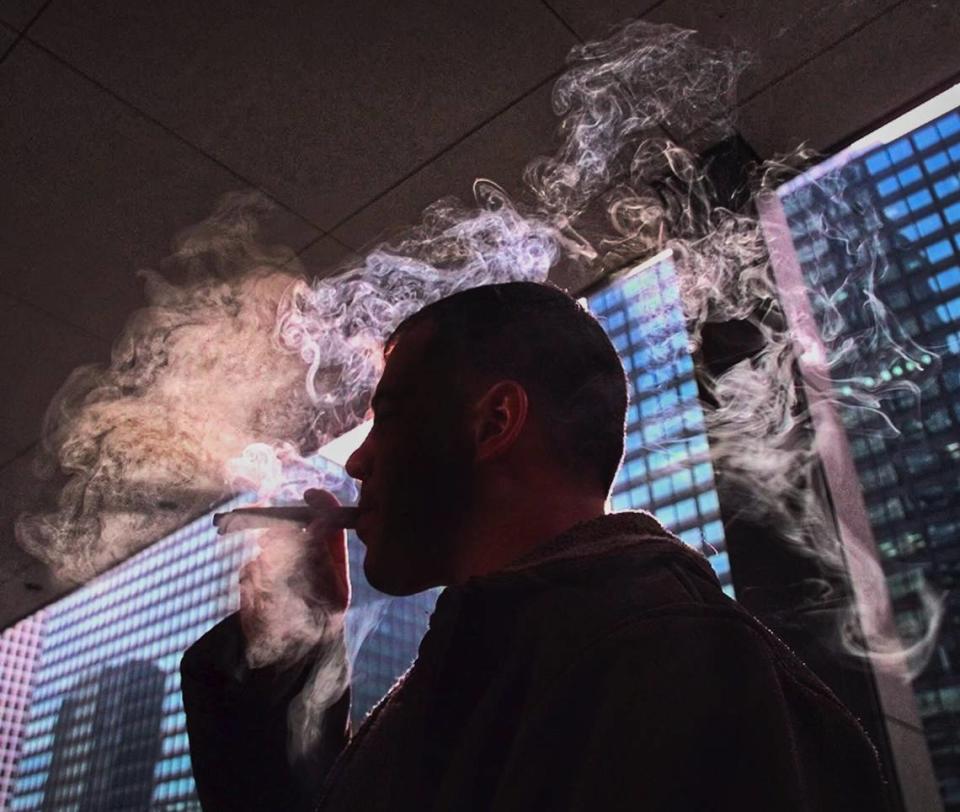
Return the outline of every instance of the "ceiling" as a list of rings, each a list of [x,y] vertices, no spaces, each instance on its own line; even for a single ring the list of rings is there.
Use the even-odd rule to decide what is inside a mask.
[[[298,250],[308,269],[318,274],[360,251],[385,229],[414,221],[426,205],[444,194],[468,196],[474,177],[488,177],[513,190],[529,157],[550,151],[556,121],[549,107],[549,91],[571,45],[604,35],[609,25],[631,16],[698,29],[707,44],[746,47],[756,56],[739,86],[737,130],[756,153],[767,158],[803,142],[828,151],[960,79],[960,11],[955,0],[526,0],[376,2],[372,0],[147,2],[136,0],[0,0],[0,381],[0,628],[45,604],[66,588],[13,543],[13,519],[34,488],[28,474],[44,408],[73,367],[105,359],[127,316],[144,301],[137,269],[154,266],[169,252],[172,235],[204,218],[223,193],[255,187],[279,205],[271,235]]]

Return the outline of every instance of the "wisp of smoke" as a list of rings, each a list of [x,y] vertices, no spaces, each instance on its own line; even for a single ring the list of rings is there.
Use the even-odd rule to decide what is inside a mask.
[[[472,204],[444,198],[427,208],[418,224],[399,233],[335,276],[313,278],[287,251],[262,249],[257,240],[258,201],[235,196],[179,242],[173,261],[186,267],[186,279],[176,285],[147,272],[148,307],[130,319],[107,366],[81,368],[69,379],[46,415],[42,471],[56,486],[56,502],[19,520],[19,542],[66,577],[81,581],[134,551],[240,486],[271,499],[284,488],[287,460],[306,454],[364,420],[371,391],[382,369],[382,341],[400,320],[432,301],[468,287],[510,280],[546,280],[559,271],[583,281],[669,248],[673,253],[690,347],[703,354],[711,324],[749,323],[760,338],[750,358],[703,376],[713,463],[730,487],[751,496],[744,510],[786,529],[781,540],[817,559],[832,573],[843,573],[843,555],[835,522],[809,487],[818,452],[807,426],[807,405],[796,375],[796,353],[819,352],[829,374],[848,366],[855,349],[865,368],[892,354],[915,358],[924,353],[906,340],[870,282],[880,273],[867,246],[849,245],[857,260],[850,282],[812,286],[824,317],[818,326],[785,323],[763,230],[753,208],[720,206],[703,165],[692,149],[722,137],[744,55],[705,49],[690,30],[630,21],[602,41],[575,47],[553,94],[554,109],[561,118],[557,151],[528,164],[526,199],[513,202],[495,183],[478,180]],[[323,637],[331,621],[308,606],[297,629],[281,622],[298,596],[275,596],[278,626],[258,657],[264,661],[293,655]],[[838,383],[837,405],[880,415],[893,384],[859,372]],[[852,293],[864,296],[866,320],[854,341],[833,302]],[[887,657],[904,648],[868,620],[859,653]],[[276,565],[275,590],[285,589],[299,553]],[[344,673],[334,662],[317,683],[339,685]],[[937,612],[930,612],[922,637],[935,637]],[[807,328],[822,333],[816,344],[803,340]],[[306,474],[294,478],[300,488],[316,483]],[[321,708],[325,691],[318,688],[311,702]]]

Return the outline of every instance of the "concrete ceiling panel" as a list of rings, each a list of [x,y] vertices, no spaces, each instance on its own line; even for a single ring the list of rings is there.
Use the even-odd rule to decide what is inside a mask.
[[[754,0],[702,0],[694,4],[687,0],[666,0],[643,17],[655,23],[668,23],[700,32],[700,40],[706,45],[747,51],[753,59],[738,84],[738,98],[746,99],[790,72],[896,5],[903,0],[858,0],[854,2],[839,3],[822,0],[780,0],[774,3],[759,3]]]
[[[46,0],[0,0],[0,21],[9,25],[18,30],[23,30],[44,6]]]
[[[73,586],[62,583],[55,579],[48,567],[22,549],[14,540],[14,520],[25,509],[29,509],[31,493],[36,487],[36,481],[31,471],[33,458],[31,454],[24,454],[0,468],[0,628],[4,628],[71,590]]]
[[[455,2],[384,3],[379,0],[351,0],[278,6],[255,1],[145,4],[113,0],[93,5],[78,0],[58,0],[42,15],[31,36],[147,114],[276,196],[322,229],[330,229],[449,145],[503,109],[559,67],[574,38],[542,4],[494,0],[484,3]]]
[[[802,142],[823,150],[877,126],[926,94],[960,78],[960,16],[954,3],[907,0],[756,96],[740,108],[737,126],[759,155],[766,157],[792,149]]]
[[[43,416],[50,400],[73,369],[83,364],[106,362],[109,357],[109,343],[63,322],[32,306],[0,294],[0,375],[6,394],[0,401],[0,448],[14,451],[0,458],[1,465],[15,454],[21,452],[37,440]]]
[[[15,42],[17,37],[17,33],[11,29],[1,24],[0,25],[0,59],[2,59]]]
[[[515,199],[523,194],[521,176],[525,164],[537,155],[551,153],[554,147],[554,135],[558,122],[551,109],[550,94],[553,82],[548,81],[512,106],[505,112],[350,219],[334,233],[342,241],[359,249],[367,246],[385,231],[417,222],[423,209],[439,198],[452,195],[467,203],[472,202],[472,187],[476,178],[486,178],[498,183]]]
[[[611,27],[625,20],[643,16],[662,4],[665,0],[546,0],[551,8],[573,29],[582,40],[596,39],[604,36]]]
[[[245,189],[243,181],[23,39],[0,69],[0,106],[5,112],[0,123],[0,219],[0,289],[101,338],[113,339],[130,313],[142,303],[142,284],[135,271],[154,266],[169,253],[173,235],[207,216],[223,193]],[[281,209],[268,237],[298,248],[317,238],[319,231]]]

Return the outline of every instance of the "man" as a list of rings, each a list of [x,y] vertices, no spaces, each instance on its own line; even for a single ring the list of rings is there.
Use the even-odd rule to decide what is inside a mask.
[[[468,290],[428,306],[399,326],[387,344],[385,370],[373,399],[374,428],[346,466],[362,484],[357,532],[366,546],[365,571],[372,586],[400,596],[446,585],[413,666],[350,740],[346,719],[350,692],[332,694],[308,757],[287,763],[287,707],[304,687],[311,664],[250,669],[243,664],[244,636],[256,633],[255,607],[248,605],[200,640],[184,657],[182,673],[195,776],[204,809],[443,810],[846,810],[883,808],[882,785],[874,750],[854,718],[778,639],[723,594],[709,564],[645,513],[605,514],[604,506],[622,455],[627,392],[622,364],[600,325],[575,300],[546,285],[511,283]],[[330,551],[332,565],[316,586],[334,612],[349,602],[344,536],[315,529],[313,542]],[[319,506],[333,497],[310,491],[307,500]],[[325,644],[312,658],[329,657],[337,642]]]

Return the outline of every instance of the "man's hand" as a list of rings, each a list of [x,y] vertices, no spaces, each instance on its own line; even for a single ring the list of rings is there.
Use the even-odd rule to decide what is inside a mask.
[[[346,531],[338,528],[332,529],[321,520],[317,520],[307,528],[308,544],[313,552],[313,557],[316,561],[316,574],[318,593],[336,610],[345,612],[349,605],[351,591]],[[314,508],[337,507],[340,503],[334,495],[327,491],[312,488],[304,493],[304,499],[309,506]]]
[[[266,531],[260,538],[261,555],[243,567],[240,573],[240,622],[247,644],[248,663],[253,667],[281,661],[297,660],[332,633],[342,633],[343,618],[350,601],[350,584],[345,531],[318,519],[304,531]],[[318,508],[339,506],[336,497],[329,492],[315,489],[306,491],[304,498],[309,506]]]

